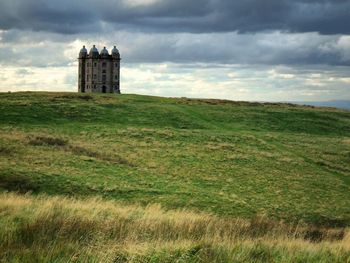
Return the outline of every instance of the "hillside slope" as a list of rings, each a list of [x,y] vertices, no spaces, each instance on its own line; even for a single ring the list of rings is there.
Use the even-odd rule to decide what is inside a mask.
[[[122,95],[118,96],[63,93],[13,93],[0,95],[0,190],[5,191],[30,192],[36,194],[60,195],[77,197],[96,196],[128,203],[137,203],[143,205],[157,203],[168,209],[186,208],[195,211],[203,211],[221,216],[250,218],[260,213],[272,218],[296,222],[300,220],[323,226],[350,226],[350,112],[335,109],[298,106],[287,104],[266,104],[212,100],[198,100],[165,98],[134,95]]]

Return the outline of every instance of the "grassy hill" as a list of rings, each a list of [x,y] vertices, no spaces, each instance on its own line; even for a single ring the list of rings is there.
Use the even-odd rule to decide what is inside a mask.
[[[350,226],[350,112],[336,109],[299,106],[290,104],[256,103],[180,98],[165,98],[135,95],[114,95],[59,93],[2,93],[0,97],[0,189],[4,192],[16,192],[18,196],[23,193],[42,196],[81,198],[94,197],[117,201],[121,206],[160,204],[164,210],[184,209],[226,220],[234,218],[253,220],[262,216],[277,222],[281,220],[292,226],[302,222],[317,228],[341,228]],[[5,193],[2,197],[2,211],[12,211],[4,200],[10,198]],[[158,262],[174,262],[164,258]],[[257,260],[252,257],[252,263],[261,259],[258,254]],[[4,247],[2,251],[10,251],[10,247]],[[34,196],[30,202],[39,202]],[[8,217],[7,224],[14,218]],[[233,257],[226,256],[228,261]]]

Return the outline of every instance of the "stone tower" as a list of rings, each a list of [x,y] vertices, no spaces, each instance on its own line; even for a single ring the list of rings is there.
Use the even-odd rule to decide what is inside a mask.
[[[120,94],[120,55],[118,50],[115,45],[110,55],[105,46],[100,53],[98,51],[94,44],[93,46],[88,54],[84,45],[79,54],[78,92],[111,93],[116,93]]]

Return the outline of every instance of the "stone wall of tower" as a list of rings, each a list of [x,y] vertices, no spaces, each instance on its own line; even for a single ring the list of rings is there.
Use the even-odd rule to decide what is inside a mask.
[[[85,88],[86,84],[85,82],[86,74],[86,69],[85,64],[86,66],[85,58],[79,58],[78,78],[78,92],[85,92]]]
[[[79,92],[96,93],[120,93],[120,56],[115,54],[111,55],[107,54],[102,54],[94,53],[92,56],[90,51],[90,54],[88,55],[79,56],[79,73],[78,90]]]
[[[112,84],[113,90],[114,88],[114,93],[120,93],[120,58],[114,58],[112,64],[113,64],[112,71],[113,79]]]

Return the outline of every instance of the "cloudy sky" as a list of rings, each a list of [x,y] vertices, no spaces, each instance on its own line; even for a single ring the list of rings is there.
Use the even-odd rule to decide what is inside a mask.
[[[77,56],[83,44],[89,49],[95,43],[100,50],[105,45],[109,50],[116,44],[122,55],[121,92],[165,96],[221,98],[237,100],[290,101],[309,101],[350,99],[350,0],[158,0],[0,0],[0,91],[40,90],[53,91],[77,91]]]

